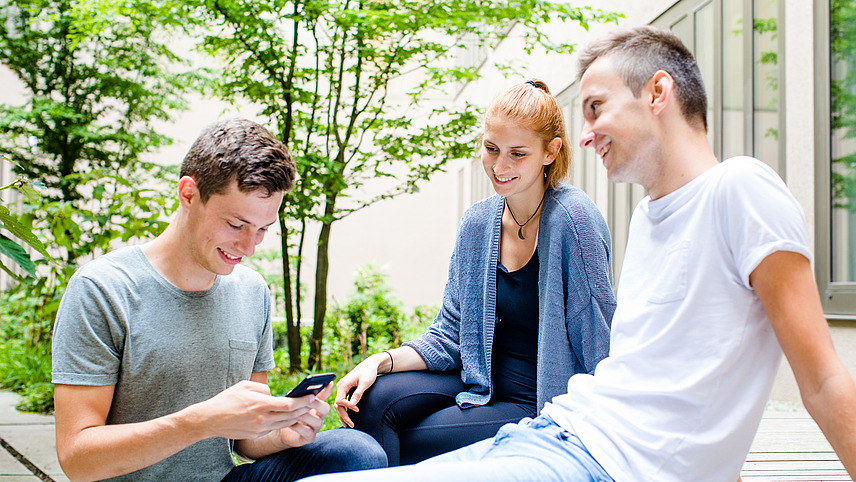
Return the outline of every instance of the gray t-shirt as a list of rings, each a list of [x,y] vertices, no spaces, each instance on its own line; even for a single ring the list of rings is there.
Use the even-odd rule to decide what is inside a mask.
[[[59,307],[53,338],[53,383],[97,386],[116,385],[106,424],[118,424],[145,421],[176,412],[192,404],[209,399],[235,383],[250,378],[251,373],[274,368],[270,315],[270,295],[265,281],[258,273],[239,265],[229,276],[218,276],[212,287],[204,292],[189,292],[178,289],[157,273],[138,247],[127,247],[102,256],[82,267],[71,279]],[[154,465],[116,480],[220,480],[233,466],[230,443],[226,438],[213,438],[201,441]]]

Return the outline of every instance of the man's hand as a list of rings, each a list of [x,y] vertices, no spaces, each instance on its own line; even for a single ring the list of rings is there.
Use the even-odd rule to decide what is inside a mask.
[[[257,438],[273,431],[289,427],[297,423],[314,408],[318,407],[317,399],[311,395],[299,398],[279,397],[271,396],[268,384],[254,381],[241,381],[212,398],[189,407],[186,410],[193,426],[197,429],[205,431],[202,438],[215,437],[223,437],[237,440]]]
[[[298,418],[297,422],[289,427],[281,429],[279,434],[281,443],[288,447],[297,447],[305,445],[314,441],[317,434],[322,426],[324,417],[330,412],[330,405],[326,403],[326,399],[331,395],[333,385],[331,381],[317,396],[309,395],[291,400],[302,401],[308,401],[309,410]]]

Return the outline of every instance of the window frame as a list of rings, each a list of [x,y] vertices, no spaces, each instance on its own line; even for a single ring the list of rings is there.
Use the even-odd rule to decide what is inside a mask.
[[[856,321],[856,282],[836,282],[832,280],[832,256],[831,161],[831,94],[830,83],[831,79],[830,20],[830,2],[826,0],[814,2],[815,16],[815,59],[817,67],[815,75],[815,124],[816,130],[814,150],[815,154],[815,272],[822,304],[826,317],[831,320],[845,320]]]

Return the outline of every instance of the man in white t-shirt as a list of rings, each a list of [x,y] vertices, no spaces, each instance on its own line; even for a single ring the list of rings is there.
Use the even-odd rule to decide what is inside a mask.
[[[775,172],[756,159],[740,157],[718,162],[709,146],[706,134],[706,97],[699,70],[691,54],[675,35],[649,26],[613,34],[589,46],[580,58],[580,93],[585,121],[580,143],[597,151],[613,181],[640,183],[649,194],[634,211],[618,292],[618,307],[613,320],[610,353],[591,374],[577,374],[569,380],[568,393],[554,398],[536,419],[505,426],[492,438],[427,461],[415,469],[399,468],[348,475],[348,481],[379,480],[695,481],[736,481],[760,420],[783,350],[793,369],[805,404],[852,476],[856,475],[856,385],[835,354],[813,276],[802,210]]]

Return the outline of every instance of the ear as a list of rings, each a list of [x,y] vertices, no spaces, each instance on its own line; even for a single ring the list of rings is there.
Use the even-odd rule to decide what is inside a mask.
[[[563,144],[562,138],[556,137],[548,143],[546,151],[547,151],[547,155],[543,164],[548,165],[553,163],[557,157],[560,150]]]
[[[668,72],[659,69],[648,82],[648,90],[652,112],[656,116],[661,115],[666,108],[672,101],[672,97],[674,90],[674,80]]]
[[[192,202],[196,202],[200,200],[199,191],[194,178],[190,176],[182,176],[178,183],[178,196],[181,207],[185,209],[189,208]]]

